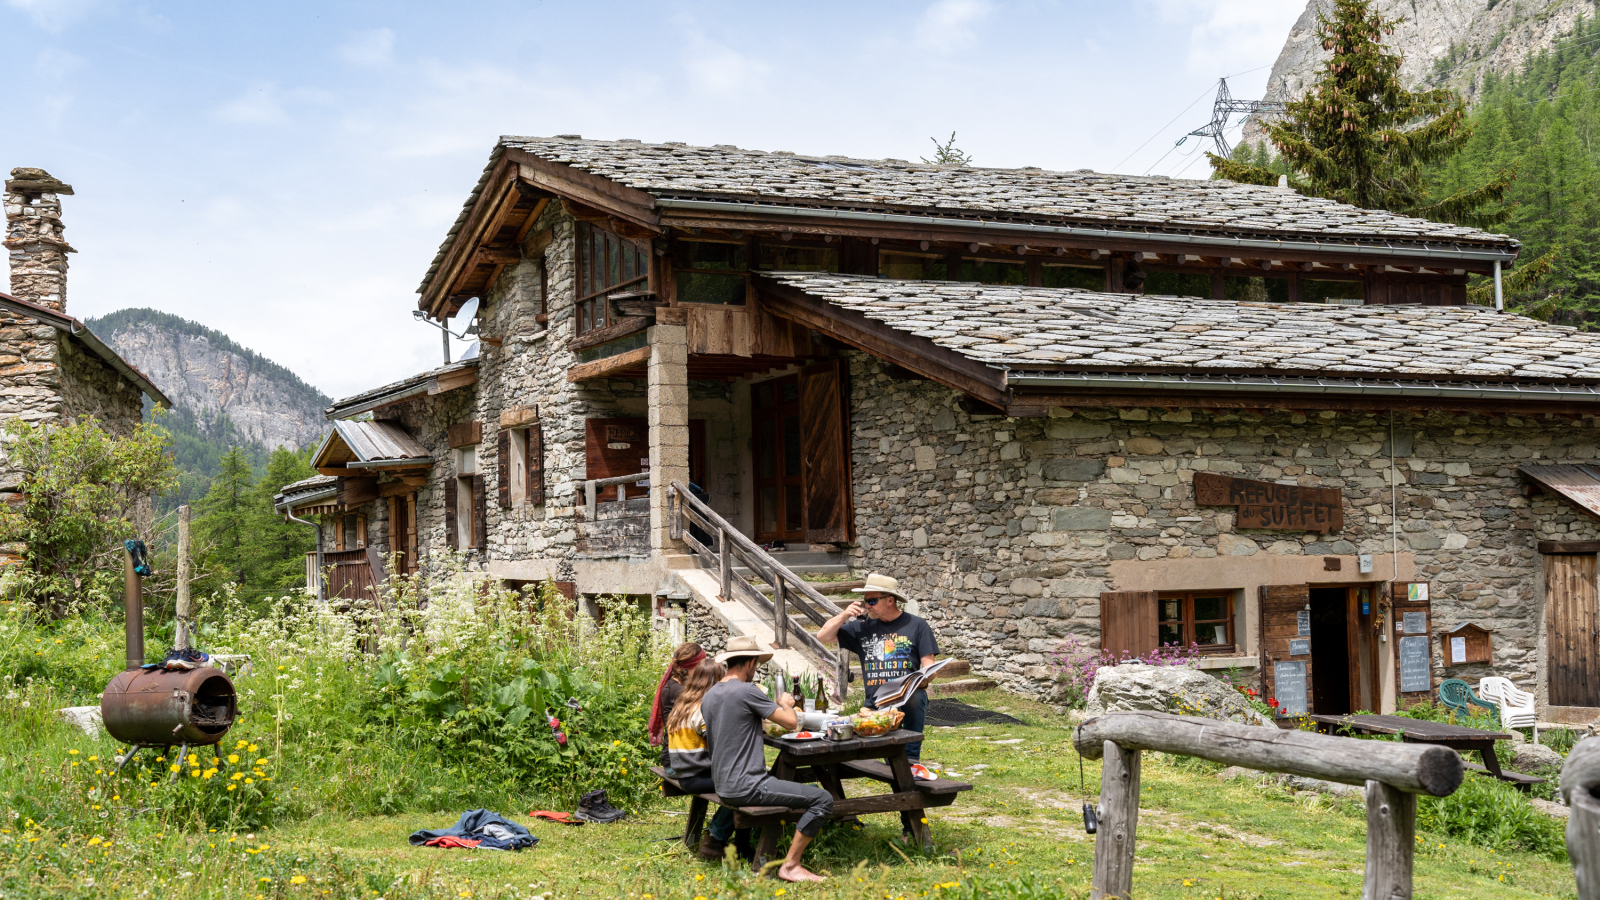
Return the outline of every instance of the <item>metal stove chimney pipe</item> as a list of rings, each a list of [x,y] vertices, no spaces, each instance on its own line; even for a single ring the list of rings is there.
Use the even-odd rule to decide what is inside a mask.
[[[132,552],[125,552],[125,617],[126,669],[131,670],[139,669],[145,663],[142,592],[142,578],[135,570],[134,558]]]

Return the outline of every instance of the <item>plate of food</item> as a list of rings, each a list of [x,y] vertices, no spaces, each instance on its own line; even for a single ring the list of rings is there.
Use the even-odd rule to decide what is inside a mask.
[[[785,740],[802,741],[820,740],[824,736],[822,732],[804,731],[799,731],[784,734],[780,737]]]

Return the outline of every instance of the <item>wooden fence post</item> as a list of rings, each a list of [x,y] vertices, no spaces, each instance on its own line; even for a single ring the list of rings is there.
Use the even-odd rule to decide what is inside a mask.
[[[788,633],[786,583],[782,577],[777,577],[772,580],[775,588],[774,603],[774,628],[776,643],[779,648],[788,648]]]
[[[1368,829],[1366,861],[1362,900],[1409,900],[1412,896],[1416,795],[1374,780],[1367,780],[1365,787]]]
[[[1600,738],[1590,737],[1580,741],[1568,754],[1560,775],[1560,790],[1570,809],[1566,832],[1566,845],[1573,866],[1579,900],[1600,900],[1600,800],[1595,796],[1594,786],[1600,783]]]
[[[731,599],[731,563],[729,549],[730,542],[726,529],[718,528],[718,540],[720,595],[724,601]]]
[[[179,650],[191,649],[192,609],[190,590],[190,560],[191,546],[190,523],[191,511],[188,505],[178,507],[178,539],[176,575],[176,623],[174,639],[174,647]]]
[[[1140,789],[1141,751],[1123,749],[1113,741],[1106,740],[1104,745],[1098,829],[1096,838],[1091,900],[1106,898],[1125,900],[1131,895]]]

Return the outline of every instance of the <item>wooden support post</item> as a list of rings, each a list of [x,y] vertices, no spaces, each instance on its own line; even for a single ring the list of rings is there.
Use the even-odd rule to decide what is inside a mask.
[[[773,580],[774,588],[774,631],[778,648],[788,648],[786,583],[784,579],[776,576]]]
[[[597,503],[597,488],[595,480],[589,480],[585,482],[586,501],[585,510],[588,521],[592,523],[596,521]]]
[[[1600,800],[1595,797],[1594,786],[1600,783],[1600,738],[1590,737],[1580,741],[1568,754],[1560,775],[1560,790],[1570,809],[1566,833],[1566,845],[1573,866],[1579,900],[1600,900]]]
[[[176,622],[174,645],[177,650],[187,650],[191,648],[192,608],[190,589],[190,556],[191,548],[190,525],[191,510],[187,504],[178,507],[178,541],[176,575]]]
[[[1125,750],[1114,742],[1106,740],[1103,747],[1102,785],[1099,810],[1099,825],[1096,838],[1091,900],[1106,898],[1125,900],[1131,896],[1140,787],[1141,750]]]
[[[729,540],[726,530],[719,527],[717,533],[717,549],[719,557],[720,597],[725,601],[731,599],[731,563],[729,549]]]
[[[1408,900],[1412,897],[1413,861],[1415,829],[1416,795],[1374,780],[1368,780],[1365,786],[1368,829],[1366,861],[1362,900]]]

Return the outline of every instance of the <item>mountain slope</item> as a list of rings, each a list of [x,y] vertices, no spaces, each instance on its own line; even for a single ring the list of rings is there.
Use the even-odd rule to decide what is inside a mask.
[[[239,345],[221,333],[186,319],[149,309],[125,309],[90,320],[85,324],[133,365],[150,377],[174,403],[176,415],[195,424],[197,429],[215,439],[233,443],[248,443],[267,451],[280,445],[296,450],[319,439],[327,429],[321,414],[331,400],[287,369]]]
[[[1517,72],[1529,57],[1551,46],[1576,25],[1580,17],[1594,18],[1600,8],[1600,0],[1375,0],[1374,9],[1387,18],[1401,20],[1385,43],[1404,58],[1400,76],[1408,88],[1448,87],[1460,92],[1471,104],[1480,97],[1486,75]],[[1264,100],[1279,101],[1296,99],[1321,77],[1323,65],[1329,56],[1315,36],[1319,10],[1330,10],[1333,0],[1309,0],[1305,10],[1291,30],[1270,75]],[[1258,120],[1253,118],[1246,125],[1241,140],[1254,144],[1263,139]]]

